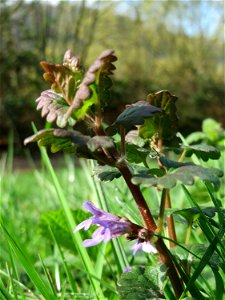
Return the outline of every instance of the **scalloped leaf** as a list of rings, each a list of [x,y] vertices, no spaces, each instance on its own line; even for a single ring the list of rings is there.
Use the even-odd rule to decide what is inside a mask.
[[[41,130],[32,136],[25,139],[24,144],[26,145],[29,143],[34,142],[38,142],[39,147],[40,146],[50,146],[52,152],[54,153],[59,151],[62,150],[66,152],[80,154],[81,156],[86,155],[84,156],[85,158],[88,153],[90,157],[90,155],[87,148],[87,143],[90,139],[90,137],[82,135],[80,132],[74,131],[69,131],[61,129],[57,129],[51,128],[53,129],[47,129]]]
[[[83,77],[82,72],[79,67],[78,63],[76,67],[71,67],[67,61],[63,64],[54,64],[44,61],[43,61],[39,63],[45,71],[44,75],[43,76],[45,80],[51,83],[51,89],[58,93],[62,94],[63,97],[70,106],[73,101],[74,97]]]
[[[114,179],[121,177],[121,173],[119,172],[117,168],[112,167],[105,165],[106,166],[102,166],[99,165],[94,168],[94,175],[98,180],[108,182],[113,180]]]
[[[145,267],[139,266],[132,267],[131,271],[122,274],[119,280],[117,289],[120,297],[120,299],[127,300],[136,299],[134,300],[151,299],[165,299],[165,298],[162,292],[163,284],[166,274],[167,269],[164,264],[159,266],[149,266]]]
[[[111,138],[103,136],[93,137],[87,136],[77,131],[72,131],[61,129],[56,129],[52,128],[48,129],[41,130],[32,136],[25,139],[24,144],[26,145],[32,142],[38,142],[38,146],[49,146],[53,153],[63,150],[64,152],[75,153],[79,157],[83,157],[89,159],[104,160],[105,156],[102,150],[102,147],[107,148],[115,147]]]
[[[199,179],[209,181],[214,184],[215,188],[218,188],[220,184],[219,177],[223,177],[223,171],[213,168],[207,168],[197,165],[193,165],[191,166],[184,166],[177,169],[172,173],[168,173],[161,177],[156,177],[152,178],[151,176],[145,175],[137,175],[132,178],[132,182],[135,184],[141,184],[146,187],[151,186],[156,186],[160,188],[165,188],[170,189],[174,187],[178,183],[186,185],[193,185],[195,180],[195,179]]]
[[[138,125],[140,125],[144,123],[146,118],[149,118],[153,116],[153,114],[157,113],[161,113],[162,111],[161,109],[156,107],[149,104],[145,101],[140,101],[128,106],[117,118],[115,122],[110,126],[107,129],[107,133],[111,135],[113,135],[117,133],[118,127],[123,126],[126,130],[127,131],[131,130],[133,126]]]
[[[152,138],[156,134],[160,135],[164,142],[169,141],[175,138],[178,127],[178,118],[176,112],[176,104],[177,98],[174,94],[173,96],[169,91],[163,90],[156,93],[152,93],[147,96],[147,102],[154,106],[162,109],[163,113],[161,114],[155,114],[152,119],[146,119],[144,123],[140,128],[140,136],[146,139]]]
[[[140,148],[132,144],[126,143],[126,158],[130,163],[134,163],[138,164],[144,162],[142,163],[146,163],[146,159],[149,154],[150,150],[151,149]],[[120,147],[117,148],[120,149]]]
[[[111,80],[108,76],[113,74],[115,67],[112,63],[118,59],[114,54],[114,50],[110,49],[106,49],[108,50],[103,51],[99,56],[89,68],[82,81],[78,89],[74,98],[71,107],[66,115],[66,119],[72,114],[74,110],[77,110],[81,108],[88,99],[88,108],[99,101],[101,101],[102,106],[104,99],[108,99],[108,91],[112,84]],[[96,86],[98,90],[98,98],[96,95]]]
[[[69,108],[69,106],[63,97],[55,92],[51,90],[47,90],[42,92],[40,97],[35,101],[39,104],[37,104],[37,110],[41,110],[41,116],[46,118],[49,123],[56,121],[57,126],[61,128],[65,127],[68,122],[68,125],[73,126],[76,122],[73,118],[69,117],[66,121],[64,117]]]
[[[196,144],[198,145],[185,146],[187,145],[182,145],[182,147],[185,151],[185,156],[189,157],[193,155],[194,154],[199,158],[200,158],[205,161],[207,161],[210,159],[215,160],[219,159],[221,155],[217,148],[214,147],[209,145],[203,144]]]
[[[218,211],[217,212],[217,208],[213,207],[212,207],[201,208],[201,210],[196,207],[192,207],[194,208],[190,208],[179,210],[173,211],[172,214],[180,215],[181,216],[187,220],[187,222],[192,222],[197,220],[201,215],[201,213],[205,214],[207,217],[212,218],[213,218]],[[225,213],[225,210],[223,210],[224,211]]]
[[[164,167],[169,170],[169,169],[173,168],[171,169],[181,168],[179,167],[194,165],[194,164],[190,162],[182,163],[184,162],[179,162],[167,159],[165,156],[160,156],[159,160]]]

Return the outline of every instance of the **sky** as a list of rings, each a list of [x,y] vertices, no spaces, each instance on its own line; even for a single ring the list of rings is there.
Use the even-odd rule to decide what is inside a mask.
[[[196,4],[200,3],[201,15],[200,19],[195,22],[190,22],[190,18],[185,18],[185,15],[182,20],[182,24],[184,29],[187,34],[191,35],[195,35],[198,31],[200,29],[199,24],[205,33],[210,36],[215,30],[220,22],[222,6],[219,6],[218,3],[224,3],[223,19],[225,21],[225,0],[169,0],[172,1],[176,1],[186,4],[191,2]],[[118,3],[117,10],[120,14],[126,14],[128,9],[134,4],[138,2],[145,1],[152,1],[156,2],[165,1],[167,0],[97,0],[103,2],[114,2]],[[56,5],[64,0],[36,0],[36,2],[47,2],[53,4],[51,5]],[[175,18],[171,12],[170,19],[170,23],[176,28],[178,24],[176,23],[179,18]],[[95,0],[86,0],[87,6],[94,6],[97,1]],[[71,2],[75,2],[79,3],[83,0],[66,0]],[[190,14],[195,13],[191,11],[186,11],[186,14]],[[34,0],[24,0],[27,2],[31,2]],[[13,3],[13,0],[8,1]]]

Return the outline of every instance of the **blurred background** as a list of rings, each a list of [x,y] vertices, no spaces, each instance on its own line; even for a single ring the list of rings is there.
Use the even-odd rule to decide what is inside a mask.
[[[178,114],[180,118],[180,130],[184,135],[199,129],[204,118],[211,117],[225,126],[224,105],[224,1],[156,1],[146,0],[114,1],[110,0],[43,1],[0,0],[0,7],[0,62],[1,66],[0,71],[0,144],[3,149],[7,147],[9,135],[13,135],[16,146],[17,152],[22,151],[24,138],[32,134],[31,122],[34,121],[39,130],[44,123],[36,109],[35,100],[41,92],[49,87],[42,77],[43,72],[39,63],[42,59],[56,63],[61,63],[66,49],[71,48],[74,54],[81,57],[83,66],[88,66],[105,48],[113,48],[118,58],[116,65],[117,69],[113,78],[114,83],[111,101],[108,106],[108,119],[112,121],[121,108],[126,103],[145,99],[148,93],[166,89],[179,97],[178,106]]]

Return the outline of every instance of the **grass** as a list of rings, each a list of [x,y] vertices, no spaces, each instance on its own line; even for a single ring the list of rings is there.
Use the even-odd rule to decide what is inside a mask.
[[[0,239],[2,247],[0,253],[0,299],[118,299],[117,288],[117,281],[127,266],[148,264],[153,266],[157,261],[155,257],[139,253],[134,257],[129,249],[132,242],[127,243],[124,238],[114,240],[107,245],[103,244],[89,249],[82,248],[82,240],[87,237],[87,233],[71,233],[77,224],[89,216],[80,210],[82,203],[88,199],[112,213],[127,217],[134,222],[141,224],[141,219],[124,182],[120,179],[104,184],[94,181],[91,171],[93,164],[82,161],[78,164],[69,156],[64,156],[61,168],[54,169],[45,150],[41,149],[42,161],[42,168],[35,167],[35,163],[30,160],[31,168],[25,171],[13,170],[13,153],[12,148],[1,160],[1,234]],[[225,274],[223,270],[225,263],[225,249],[223,237],[225,229],[224,212],[220,204],[224,196],[222,188],[216,193],[209,184],[197,183],[195,187],[189,188],[178,186],[171,191],[172,206],[177,209],[192,207],[199,208],[201,217],[199,222],[194,222],[194,229],[187,224],[183,218],[175,215],[178,242],[183,248],[178,246],[176,256],[183,256],[191,258],[187,262],[187,268],[192,267],[191,277],[184,274],[184,280],[187,284],[186,293],[196,281],[198,288],[207,292],[206,299],[225,300],[224,291]],[[148,199],[148,203],[157,216],[159,206],[160,192],[154,189],[144,189],[144,195]],[[191,234],[188,238],[193,246],[201,245],[201,251],[196,259],[189,252],[185,252],[187,234]],[[215,218],[210,219],[203,213],[202,207],[216,207],[217,211]],[[208,263],[211,259],[213,267],[213,273]],[[214,228],[215,222],[219,228]]]

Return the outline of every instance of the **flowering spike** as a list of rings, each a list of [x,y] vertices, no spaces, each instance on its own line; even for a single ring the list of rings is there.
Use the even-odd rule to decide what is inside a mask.
[[[83,204],[83,207],[94,215],[81,223],[75,228],[74,233],[81,229],[88,230],[92,224],[98,226],[92,235],[92,239],[88,239],[83,242],[83,247],[89,247],[94,246],[102,242],[107,243],[113,238],[118,237],[125,234],[128,240],[137,240],[135,245],[130,248],[134,251],[134,255],[138,249],[148,253],[157,253],[155,247],[150,244],[149,241],[152,235],[148,230],[140,226],[133,223],[129,220],[116,215],[111,214],[98,208],[91,202],[88,201]]]

